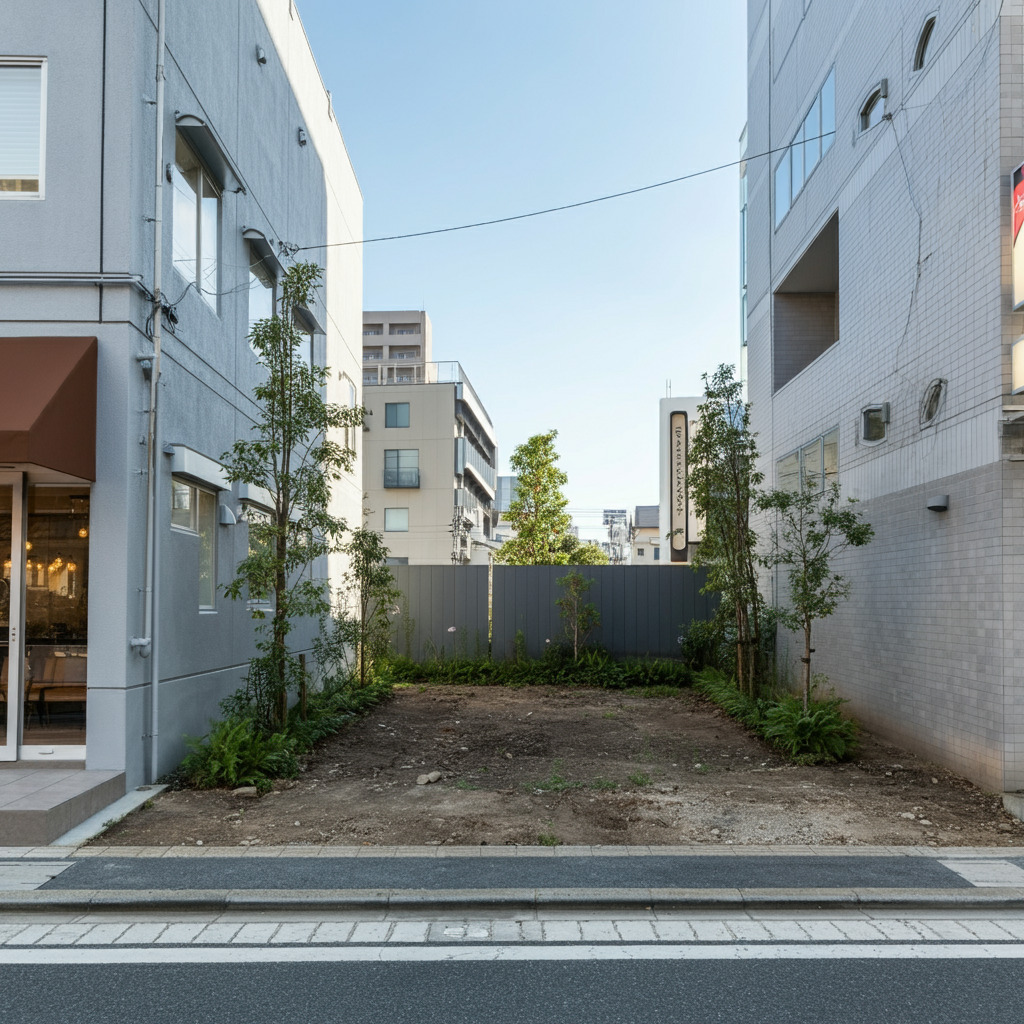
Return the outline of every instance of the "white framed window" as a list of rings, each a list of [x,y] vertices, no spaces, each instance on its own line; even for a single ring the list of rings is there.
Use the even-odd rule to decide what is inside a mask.
[[[409,509],[407,508],[385,508],[384,513],[384,528],[385,532],[409,532]]]
[[[214,610],[216,605],[216,543],[217,497],[215,493],[204,489],[185,479],[172,476],[171,501],[171,529],[197,535],[199,543],[198,592],[200,610]]]
[[[861,412],[861,440],[867,444],[878,444],[886,439],[889,420],[889,403],[883,403],[866,407]]]
[[[45,167],[46,77],[47,61],[43,58],[0,57],[0,199],[44,199]]]
[[[838,427],[833,429],[807,442],[798,449],[776,460],[776,486],[783,490],[822,490],[838,480]]]
[[[176,143],[175,162],[171,166],[173,193],[172,257],[175,268],[185,280],[194,284],[207,303],[216,311],[219,272],[220,190],[214,179],[179,132]]]
[[[273,271],[267,268],[263,259],[259,256],[254,247],[250,247],[250,266],[248,300],[248,318],[250,334],[257,321],[270,319],[276,310],[277,284]]]
[[[927,18],[920,33],[913,63],[913,71],[922,70],[927,60],[927,53],[928,49],[936,23],[936,15],[933,14]]]
[[[809,177],[834,142],[835,134],[835,71],[831,70],[808,108],[800,125],[777,165],[774,174],[775,220],[776,228],[782,222]]]
[[[882,121],[885,110],[885,97],[883,88],[875,88],[867,99],[861,109],[860,118],[860,129],[862,133],[874,127]]]

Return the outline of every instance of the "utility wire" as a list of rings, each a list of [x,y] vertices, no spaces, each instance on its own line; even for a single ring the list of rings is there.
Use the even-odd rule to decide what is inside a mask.
[[[414,238],[453,232],[527,219],[603,202],[632,195],[701,177],[741,165],[755,159],[766,157],[790,149],[790,144],[696,171],[670,179],[611,194],[576,202],[520,214],[448,227],[358,240],[302,246],[287,246],[292,253],[311,250]]]

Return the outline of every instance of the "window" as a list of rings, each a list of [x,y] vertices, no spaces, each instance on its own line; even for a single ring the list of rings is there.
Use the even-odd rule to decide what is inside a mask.
[[[249,559],[264,558],[270,560],[273,556],[273,535],[271,513],[267,510],[253,505],[245,504],[243,517],[248,526],[248,555]],[[257,582],[250,576],[249,604],[270,604],[273,590],[272,573],[268,570],[264,578]]]
[[[384,528],[385,532],[408,532],[409,528],[409,512],[408,508],[385,508],[384,513]]]
[[[418,459],[419,450],[385,450],[384,475],[384,488],[416,488],[420,487]]]
[[[815,438],[776,462],[776,484],[779,489],[790,490],[822,490],[838,479],[838,430],[837,428]]]
[[[927,58],[927,51],[935,26],[936,20],[936,16],[931,16],[926,21],[922,29],[916,49],[913,65],[913,70],[915,71],[923,69]]]
[[[886,436],[889,419],[889,406],[888,403],[867,407],[861,411],[861,438],[866,443],[873,444],[883,441]]]
[[[264,260],[259,257],[255,250],[250,248],[250,269],[248,298],[250,335],[254,326],[258,321],[272,318],[276,308],[276,283],[273,273],[265,267]]]
[[[385,403],[385,427],[408,428],[410,421],[410,407],[409,403]]]
[[[653,549],[653,560],[660,560],[660,547],[656,545]]]
[[[45,147],[46,78],[44,61],[2,60],[0,64],[0,198],[43,198]]]
[[[389,566],[409,565],[409,556],[387,556],[384,563]]]
[[[814,99],[775,170],[774,188],[775,196],[775,225],[779,225],[818,163],[834,142],[835,134],[835,97],[834,70],[832,70]]]
[[[213,179],[179,133],[176,144],[176,158],[171,170],[173,189],[173,231],[172,253],[175,269],[188,281],[195,284],[197,289],[210,306],[217,309],[219,246],[220,191]]]
[[[639,558],[643,558],[645,549],[641,547],[637,549],[637,557]]]
[[[884,114],[885,102],[884,91],[880,88],[874,90],[863,105],[860,116],[860,128],[862,132],[871,129],[881,122]]]
[[[378,336],[383,334],[383,324],[364,324],[363,329],[363,336]]]
[[[920,411],[920,422],[922,426],[930,424],[936,417],[942,405],[946,387],[946,380],[937,378],[929,383],[922,400]]]
[[[216,584],[216,527],[217,504],[216,495],[180,478],[172,478],[172,495],[171,524],[173,528],[197,535],[199,540],[199,608],[212,610],[215,606]]]

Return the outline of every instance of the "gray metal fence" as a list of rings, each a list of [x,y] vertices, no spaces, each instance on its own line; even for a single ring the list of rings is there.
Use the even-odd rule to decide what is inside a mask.
[[[718,596],[700,594],[706,575],[687,566],[583,566],[574,568],[594,582],[585,598],[596,606],[601,620],[591,639],[617,657],[637,655],[672,656],[678,653],[679,628],[693,620],[711,619],[718,605]],[[434,655],[476,657],[488,654],[488,568],[483,566],[396,566],[393,571],[403,596],[394,629],[396,651],[419,661]],[[513,657],[517,634],[521,632],[527,655],[541,657],[548,646],[563,640],[563,625],[556,602],[565,590],[557,584],[574,567],[558,566],[494,566],[490,607],[490,650],[495,661]]]

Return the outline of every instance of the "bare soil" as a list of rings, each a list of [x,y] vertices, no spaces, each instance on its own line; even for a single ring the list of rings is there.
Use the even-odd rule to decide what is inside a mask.
[[[227,790],[169,792],[109,829],[95,841],[103,845],[236,845],[329,844],[333,845],[626,844],[762,844],[994,846],[1024,846],[1024,823],[1005,813],[998,796],[985,793],[962,778],[865,734],[855,761],[827,767],[793,766],[697,694],[652,698],[599,690],[535,687],[519,689],[429,686],[398,689],[394,698],[308,756],[298,779],[280,783],[264,798],[245,798]],[[417,784],[418,776],[440,771],[437,783]]]

